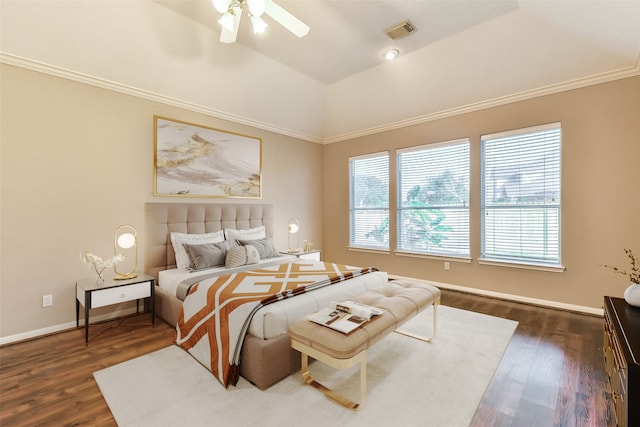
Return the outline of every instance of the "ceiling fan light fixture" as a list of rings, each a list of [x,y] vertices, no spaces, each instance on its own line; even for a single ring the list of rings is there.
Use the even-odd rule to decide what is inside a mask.
[[[259,16],[251,15],[250,19],[253,28],[254,34],[258,34],[263,33],[268,26],[268,24]]]
[[[234,28],[234,14],[232,9],[228,9],[223,15],[218,21],[218,22],[224,29],[228,31],[233,32]]]
[[[266,6],[266,0],[247,0],[247,4],[251,15],[257,17],[261,17],[264,12],[265,12]]]
[[[399,50],[395,49],[388,49],[383,53],[383,57],[387,60],[389,61],[395,59],[399,54],[400,53]]]
[[[261,18],[264,13],[298,37],[304,37],[309,31],[309,26],[305,24],[293,15],[278,5],[272,0],[211,0],[216,10],[223,14],[218,23],[222,26],[222,30],[220,34],[220,42],[225,43],[232,43],[236,42],[243,10],[247,5],[248,14],[252,24],[254,33],[262,33],[269,25]]]

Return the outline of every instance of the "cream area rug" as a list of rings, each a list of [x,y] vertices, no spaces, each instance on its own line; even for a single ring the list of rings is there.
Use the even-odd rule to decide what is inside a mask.
[[[436,339],[430,344],[394,332],[368,350],[367,375],[367,398],[357,412],[344,408],[305,383],[299,373],[295,373],[262,392],[242,378],[237,386],[224,389],[212,374],[181,348],[174,346],[95,372],[94,376],[119,426],[308,426],[426,426],[449,427],[468,425],[498,365],[518,322],[447,307],[438,307],[438,326]],[[309,368],[315,379],[357,401],[359,397],[359,371],[357,366],[347,370],[337,371],[315,361]],[[427,335],[431,331],[432,309],[427,309],[402,328]]]

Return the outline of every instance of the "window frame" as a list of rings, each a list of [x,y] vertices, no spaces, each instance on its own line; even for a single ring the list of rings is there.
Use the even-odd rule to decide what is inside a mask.
[[[469,137],[452,140],[428,144],[400,149],[396,151],[396,226],[395,234],[396,238],[396,248],[395,252],[399,255],[414,256],[435,259],[442,259],[454,261],[471,262],[471,212],[470,208],[471,186],[471,142]],[[466,199],[461,207],[444,204],[420,208],[403,207],[403,168],[402,155],[408,153],[425,152],[454,146],[465,146],[466,154],[466,178]],[[462,210],[466,211],[466,226],[465,235],[466,245],[461,251],[443,250],[439,251],[432,248],[423,250],[416,249],[403,246],[403,224],[404,212],[417,209],[421,210],[458,211]],[[445,161],[439,164],[444,165]]]
[[[480,139],[480,252],[479,264],[494,265],[558,272],[565,271],[562,262],[562,127],[560,122],[551,123],[484,135]],[[553,203],[529,204],[525,203],[505,205],[493,204],[488,204],[486,190],[487,179],[486,172],[487,165],[486,154],[486,145],[492,141],[505,138],[514,138],[520,136],[524,138],[545,131],[558,131],[557,151],[554,151],[552,159],[557,160],[558,168],[555,172],[557,176],[557,202]],[[487,216],[489,208],[495,212],[501,210],[516,209],[523,211],[543,210],[543,215],[548,215],[548,209],[557,210],[557,229],[554,230],[557,236],[557,258],[514,256],[507,256],[494,253],[488,253],[487,246]],[[518,241],[522,241],[522,225],[519,224],[520,237]],[[543,233],[548,234],[546,226],[543,226]]]
[[[352,249],[378,252],[380,251],[389,253],[390,247],[390,238],[391,236],[390,223],[390,151],[377,152],[349,157],[349,241],[348,248]],[[381,158],[386,156],[386,173],[384,179],[386,182],[386,207],[365,207],[359,208],[354,206],[354,189],[355,181],[354,162],[362,161],[372,159]],[[362,211],[377,211],[380,210],[385,211],[387,224],[386,237],[386,244],[374,245],[376,244],[364,244],[358,241],[356,236],[360,234],[356,226],[357,212]]]

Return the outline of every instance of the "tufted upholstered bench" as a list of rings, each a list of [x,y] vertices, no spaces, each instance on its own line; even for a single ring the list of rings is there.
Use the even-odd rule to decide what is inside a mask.
[[[366,394],[366,350],[393,331],[418,339],[429,342],[435,337],[437,321],[437,307],[440,302],[440,290],[434,286],[414,281],[404,280],[393,280],[376,289],[368,291],[354,298],[355,301],[385,310],[383,314],[376,316],[349,334],[345,334],[303,318],[292,322],[289,327],[289,334],[292,347],[302,353],[302,374],[306,382],[341,404],[351,409],[357,409],[364,401]],[[360,363],[360,403],[354,402],[314,380],[309,371],[308,356],[337,369],[346,369]],[[433,304],[433,320],[432,335],[428,338],[396,329],[401,325]]]

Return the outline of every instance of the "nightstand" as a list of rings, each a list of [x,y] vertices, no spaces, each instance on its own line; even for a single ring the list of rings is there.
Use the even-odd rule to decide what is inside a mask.
[[[319,261],[321,260],[321,251],[319,250],[312,250],[310,251],[287,252],[281,252],[282,254],[291,255],[295,256],[300,259],[306,259],[310,260]]]
[[[76,326],[79,327],[79,308],[82,303],[84,308],[85,330],[85,343],[88,343],[89,327],[89,317],[90,309],[136,300],[136,312],[139,313],[139,299],[150,298],[152,325],[155,325],[155,294],[154,290],[155,278],[149,275],[139,273],[136,278],[124,280],[106,279],[103,283],[97,284],[95,279],[80,280],[76,282]]]

